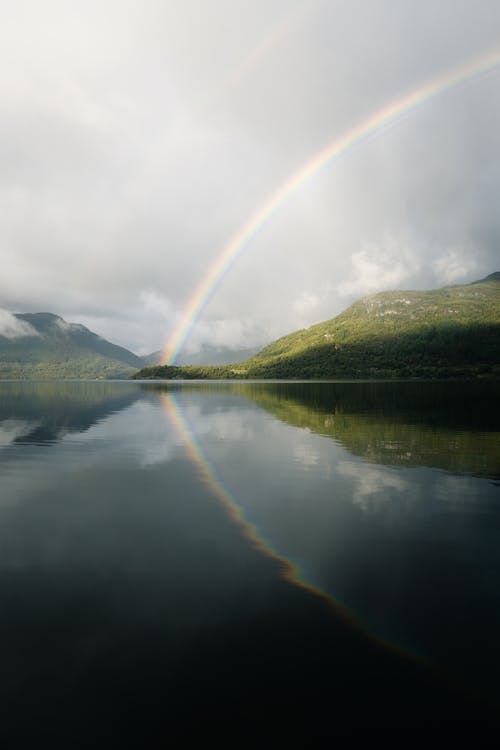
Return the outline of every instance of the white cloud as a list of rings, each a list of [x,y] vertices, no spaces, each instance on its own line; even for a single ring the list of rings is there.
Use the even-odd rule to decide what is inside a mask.
[[[445,254],[438,258],[431,264],[439,283],[450,284],[461,282],[470,277],[471,274],[479,272],[478,264],[473,251],[469,249],[467,250],[450,250]]]
[[[500,5],[493,0],[443,0],[437,4],[427,0],[334,3],[306,0],[211,1],[193,0],[91,0],[77,5],[55,0],[0,3],[0,201],[1,305],[8,310],[56,312],[142,354],[162,347],[184,312],[185,306],[228,242],[277,188],[319,151],[373,113],[429,81],[500,46]],[[227,273],[194,329],[191,349],[204,344],[238,346],[263,342],[341,311],[348,297],[399,287],[417,288],[481,277],[497,269],[500,220],[496,198],[500,190],[500,100],[496,93],[498,71],[492,71],[429,101],[321,170],[270,214]],[[461,249],[473,247],[476,265],[464,264]],[[444,39],[436,28],[447,28]]]
[[[337,292],[342,296],[366,295],[373,292],[400,288],[403,283],[412,276],[418,268],[418,261],[408,249],[400,246],[394,241],[388,241],[385,246],[369,245],[356,252],[352,253],[350,278],[337,285]]]
[[[199,322],[187,345],[186,349],[192,353],[197,353],[204,343],[208,342],[212,346],[224,348],[249,348],[261,345],[263,341],[263,332],[254,322],[245,318],[226,318]]]
[[[296,300],[294,301],[292,306],[294,311],[300,316],[304,315],[308,316],[317,309],[320,303],[320,298],[316,294],[306,291],[302,291]]]
[[[32,337],[41,335],[30,324],[17,318],[11,313],[5,310],[0,310],[0,335],[11,340],[26,337]]]

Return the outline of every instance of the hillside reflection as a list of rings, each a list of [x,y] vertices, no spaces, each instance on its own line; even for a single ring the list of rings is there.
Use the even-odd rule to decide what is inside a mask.
[[[287,382],[268,382],[217,384],[154,384],[143,386],[147,389],[195,389],[199,392],[213,392],[219,388],[252,401],[283,422],[333,439],[353,454],[371,463],[399,466],[437,468],[451,472],[496,479],[500,478],[500,384],[492,381],[479,382],[339,382],[335,383]]]
[[[245,394],[282,421],[333,438],[354,454],[372,463],[406,466],[423,466],[493,478],[500,478],[499,386],[494,383],[387,383],[302,384],[270,384],[265,387],[250,388]]]
[[[0,390],[0,446],[19,443],[49,444],[61,439],[65,434],[83,432],[112,414],[129,406],[142,396],[132,384],[122,383],[58,381],[41,382],[31,381],[2,382]]]

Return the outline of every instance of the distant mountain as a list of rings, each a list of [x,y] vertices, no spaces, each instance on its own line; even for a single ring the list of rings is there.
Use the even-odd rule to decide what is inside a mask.
[[[178,358],[178,366],[202,365],[215,366],[239,363],[253,356],[258,353],[259,347],[238,349],[234,349],[222,347],[207,346],[202,348],[199,352],[182,354]],[[149,366],[160,365],[163,353],[161,350],[142,357],[141,358],[145,366]]]
[[[153,366],[161,364],[162,354],[162,350],[158,350],[147,355],[143,355],[141,358],[143,366]]]
[[[144,364],[142,359],[123,347],[113,344],[94,333],[83,325],[67,322],[55,314],[44,312],[31,314],[27,313],[14,314],[2,313],[0,320],[0,378],[42,378],[121,378],[129,376]]]
[[[220,347],[212,347],[208,346],[194,354],[181,354],[178,360],[178,364],[182,366],[197,365],[210,365],[215,366],[239,363],[253,356],[258,353],[259,347],[237,349],[233,349]]]
[[[191,368],[161,367],[143,369],[136,377],[198,378],[349,378],[424,377],[465,377],[487,375],[500,376],[500,271],[484,279],[467,285],[451,286],[429,291],[390,291],[366,296],[332,319],[282,337],[236,367]]]

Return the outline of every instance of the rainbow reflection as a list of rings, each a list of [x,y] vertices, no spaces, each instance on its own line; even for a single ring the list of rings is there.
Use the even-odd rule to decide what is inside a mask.
[[[206,455],[175,394],[168,390],[161,390],[160,395],[163,410],[185,448],[187,455],[198,475],[216,498],[221,506],[247,542],[260,553],[276,562],[282,579],[318,598],[340,618],[359,633],[401,657],[414,661],[430,670],[436,670],[423,656],[412,654],[403,647],[376,634],[353,611],[317,586],[308,582],[299,566],[275,549],[269,541],[262,535],[257,526],[246,518],[244,510],[219,476],[216,469]]]

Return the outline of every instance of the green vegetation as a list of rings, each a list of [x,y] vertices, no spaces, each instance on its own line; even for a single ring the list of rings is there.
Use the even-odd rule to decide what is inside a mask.
[[[33,335],[19,335],[13,338],[0,335],[0,379],[99,378],[126,378],[133,374],[142,363],[141,358],[124,348],[113,344],[100,337],[83,326],[68,323],[58,316],[48,313],[20,314],[15,316],[20,322],[31,327]]]
[[[500,377],[500,273],[494,273],[482,281],[430,291],[398,291],[379,293],[361,299],[335,318],[285,336],[266,347],[257,355],[239,364],[216,367],[190,367],[160,366],[145,368],[133,377],[140,378],[190,379],[263,378],[278,379],[297,378],[312,379],[405,378]]]

